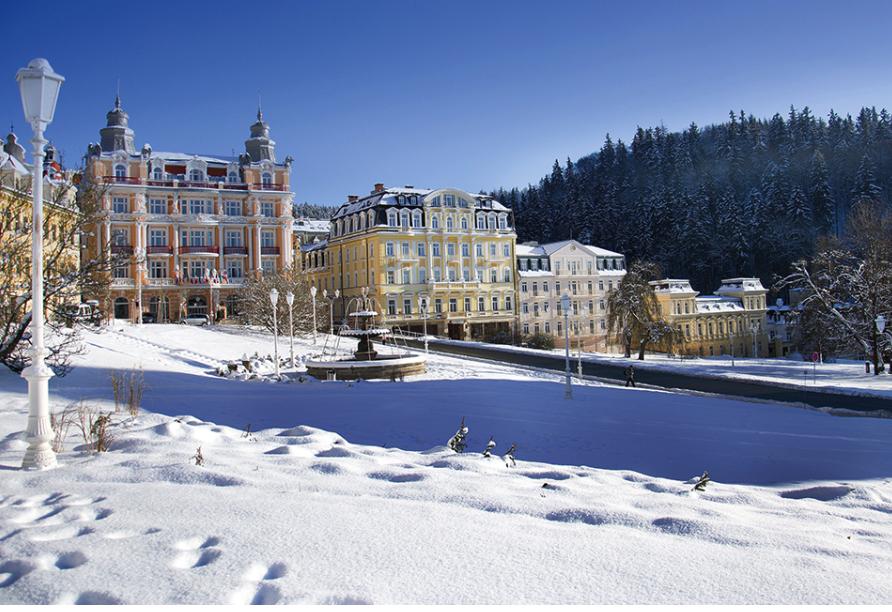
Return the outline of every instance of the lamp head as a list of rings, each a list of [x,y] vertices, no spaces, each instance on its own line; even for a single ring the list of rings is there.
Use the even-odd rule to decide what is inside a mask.
[[[876,317],[876,322],[875,320],[877,331],[881,334],[883,333],[886,325],[886,320],[884,315],[881,314]]]
[[[286,293],[286,301],[289,306],[293,305],[294,297],[294,293],[290,291]]]
[[[270,298],[271,304],[275,307],[277,303],[279,295],[278,291],[275,287],[270,290]]]
[[[317,293],[317,287],[313,286],[311,286],[310,291],[311,296],[312,296],[314,299]]]
[[[43,131],[52,121],[61,85],[64,81],[64,77],[54,72],[48,61],[42,58],[35,58],[29,62],[28,66],[19,70],[15,76],[19,86],[25,117],[35,131]]]

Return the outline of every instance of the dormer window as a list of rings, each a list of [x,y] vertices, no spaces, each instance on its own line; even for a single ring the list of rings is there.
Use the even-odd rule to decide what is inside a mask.
[[[272,175],[268,172],[264,172],[261,178],[262,186],[267,187],[271,186],[272,184]]]
[[[391,227],[397,227],[398,225],[396,211],[388,211],[387,216],[387,225]]]
[[[403,195],[399,195],[397,198],[397,200],[399,205],[405,205],[406,201],[406,199]]]
[[[422,224],[421,221],[421,213],[417,210],[412,213],[412,228],[420,228]]]
[[[114,173],[116,178],[122,178],[126,177],[126,167],[122,164],[117,164],[114,169]]]
[[[157,181],[159,181],[163,180],[163,169],[160,167],[155,167],[153,170],[153,179]]]
[[[201,182],[204,180],[204,176],[201,170],[197,169],[192,169],[189,173],[189,180],[192,182]]]
[[[455,196],[451,194],[447,194],[444,196],[445,206],[450,207],[454,207],[455,205]]]
[[[239,177],[237,173],[235,172],[229,172],[227,179],[228,183],[238,183],[239,181]]]
[[[409,228],[409,217],[408,212],[404,210],[405,211],[401,211],[400,216],[400,225],[405,228]]]

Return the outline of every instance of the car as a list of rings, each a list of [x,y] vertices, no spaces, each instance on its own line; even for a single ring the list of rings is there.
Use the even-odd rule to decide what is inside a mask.
[[[143,313],[142,316],[142,322],[145,323],[155,323],[155,315],[151,313]]]
[[[191,314],[181,320],[182,324],[202,326],[208,325],[210,321],[208,315],[204,314]]]

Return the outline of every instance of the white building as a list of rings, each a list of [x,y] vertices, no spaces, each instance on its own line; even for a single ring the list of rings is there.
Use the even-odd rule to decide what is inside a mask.
[[[556,346],[564,346],[565,331],[560,299],[564,293],[571,298],[571,309],[568,316],[571,346],[580,345],[589,350],[607,350],[607,315],[606,301],[608,292],[616,287],[626,272],[625,259],[622,254],[579,243],[574,239],[541,245],[530,243],[517,245],[517,265],[519,284],[519,321],[522,334],[546,334],[554,336]]]

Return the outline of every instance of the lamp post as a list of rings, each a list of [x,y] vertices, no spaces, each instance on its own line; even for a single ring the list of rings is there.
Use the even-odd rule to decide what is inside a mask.
[[[31,264],[32,268],[31,325],[33,347],[31,364],[23,370],[22,375],[28,382],[29,410],[27,432],[28,446],[21,467],[41,469],[54,467],[56,463],[56,457],[50,444],[52,437],[48,400],[48,381],[53,375],[52,370],[45,364],[43,270],[43,175],[44,147],[47,142],[44,138],[44,131],[52,121],[63,77],[53,71],[48,61],[37,57],[16,74],[26,119],[31,125],[33,131],[32,208],[32,245]]]
[[[333,305],[335,300],[339,298],[340,294],[339,290],[336,289],[333,296],[329,297],[327,290],[323,288],[323,297],[329,302],[330,312],[330,326],[329,331],[330,335],[334,335],[333,328]]]
[[[568,319],[571,301],[569,295],[565,294],[561,298],[561,304],[564,316],[565,338],[565,372],[566,376],[565,395],[565,399],[572,399],[571,375],[570,358],[569,327]]]
[[[317,329],[316,314],[316,300],[317,288],[311,285],[310,292],[312,300],[312,310],[313,332],[313,344],[316,345],[316,333]]]
[[[424,349],[426,354],[429,353],[427,330],[428,310],[428,298],[425,296],[419,296],[418,300],[419,308],[423,322]]]
[[[882,338],[886,324],[885,316],[881,314],[876,317],[875,322],[876,333],[874,335],[874,344],[873,348],[874,354],[874,374],[879,375],[879,340],[878,335]]]
[[[46,468],[54,466],[56,462],[55,455],[50,447],[51,431],[48,403],[48,379],[54,375],[45,362],[43,268],[43,180],[42,171],[46,141],[43,137],[44,131],[52,120],[60,87],[64,79],[54,72],[46,60],[38,58],[30,62],[27,67],[19,70],[16,76],[19,86],[25,115],[33,130],[32,211],[32,314],[31,327],[33,343],[31,365],[22,372],[22,376],[28,380],[29,392],[29,413],[27,431],[29,445],[22,464],[23,468]]]
[[[146,249],[142,246],[134,248],[134,258],[136,263],[137,279],[136,277],[137,293],[137,306],[138,326],[142,326],[143,322],[142,282],[146,253]]]
[[[279,367],[278,347],[277,336],[277,304],[279,293],[275,287],[271,289],[269,296],[272,307],[273,321],[274,345],[274,364],[276,377],[278,378],[280,374]]]
[[[295,364],[293,338],[294,340],[293,331],[293,308],[294,296],[293,292],[289,291],[286,294],[286,299],[289,309],[289,324],[290,346],[290,358],[292,370],[297,366]]]

